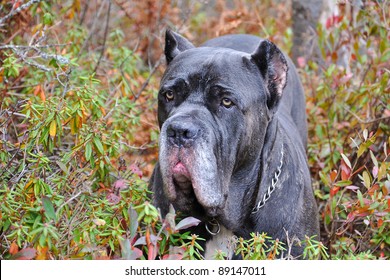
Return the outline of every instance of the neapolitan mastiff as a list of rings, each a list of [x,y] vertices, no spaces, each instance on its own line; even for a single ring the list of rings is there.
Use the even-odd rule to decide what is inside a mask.
[[[166,30],[165,53],[168,66],[162,79],[158,99],[158,120],[160,128],[159,159],[150,181],[150,187],[154,193],[154,204],[160,208],[163,216],[168,212],[171,203],[177,211],[200,219],[204,223],[193,228],[193,232],[206,239],[205,258],[211,258],[217,249],[225,251],[229,258],[234,257],[231,242],[232,236],[249,238],[251,232],[267,233],[271,237],[286,242],[286,237],[303,240],[305,236],[319,235],[319,228],[316,203],[313,194],[306,155],[307,132],[304,93],[294,66],[272,42],[249,35],[228,35],[210,40],[200,47],[196,47],[186,39],[173,31]],[[292,246],[292,256],[299,256],[302,252],[302,247]]]

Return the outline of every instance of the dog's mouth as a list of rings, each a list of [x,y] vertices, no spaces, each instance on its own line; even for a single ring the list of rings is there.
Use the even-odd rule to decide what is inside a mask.
[[[172,175],[174,184],[178,187],[183,190],[188,190],[192,189],[192,184],[191,175],[188,169],[183,162],[179,161],[172,169]]]
[[[185,182],[191,181],[191,176],[189,171],[185,165],[180,161],[172,168],[172,174],[175,180],[178,182],[187,183]]]

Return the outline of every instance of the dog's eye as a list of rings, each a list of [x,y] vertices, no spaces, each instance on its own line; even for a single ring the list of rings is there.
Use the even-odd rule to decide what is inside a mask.
[[[167,101],[172,101],[174,98],[174,93],[171,91],[166,91],[168,92],[164,92],[166,93],[164,94]]]
[[[227,108],[229,108],[233,106],[233,102],[228,98],[223,98],[221,104],[223,106]]]

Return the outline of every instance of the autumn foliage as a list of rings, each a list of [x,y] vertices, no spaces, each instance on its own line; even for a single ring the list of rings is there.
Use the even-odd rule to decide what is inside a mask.
[[[198,44],[215,36],[231,33],[250,33],[272,40],[287,53],[292,53],[291,5],[290,1],[217,1],[212,5],[197,1],[148,1],[96,0],[39,1],[0,0],[0,259],[200,259],[199,238],[185,230],[199,223],[195,218],[181,216],[173,207],[164,220],[151,202],[147,182],[157,158],[158,128],[156,117],[156,97],[161,76],[165,66],[162,54],[165,28],[171,27]],[[390,259],[390,137],[390,34],[389,8],[385,1],[365,1],[364,5],[350,14],[341,3],[339,15],[330,14],[323,23],[319,23],[315,33],[321,59],[312,60],[298,59],[298,68],[306,93],[309,134],[308,156],[314,191],[319,207],[321,230],[320,243],[311,237],[301,241],[306,259]],[[288,258],[288,246],[259,232],[249,240],[237,239],[236,252],[244,259],[272,259],[278,257]],[[225,257],[221,251],[216,253],[217,260]]]

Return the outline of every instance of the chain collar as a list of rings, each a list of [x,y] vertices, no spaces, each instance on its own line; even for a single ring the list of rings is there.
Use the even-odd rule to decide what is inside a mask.
[[[274,176],[272,179],[271,184],[268,188],[266,193],[263,196],[263,197],[258,203],[252,210],[251,214],[256,214],[265,204],[269,199],[271,195],[275,190],[276,189],[276,185],[278,182],[280,174],[281,176],[281,171],[283,164],[284,153],[283,149],[283,145],[282,144],[281,152],[281,156],[280,163],[278,167],[276,173],[275,171]],[[205,227],[208,233],[214,236],[218,234],[220,231],[220,226],[218,221],[214,218],[212,220],[208,221],[205,223]],[[211,230],[210,228],[211,225]]]
[[[276,188],[276,184],[278,183],[279,177],[281,173],[281,169],[283,165],[283,161],[284,155],[283,146],[282,144],[281,152],[281,156],[280,163],[278,167],[276,172],[275,172],[271,182],[271,184],[268,188],[266,193],[263,196],[263,197],[258,203],[252,210],[251,214],[256,214],[265,204],[269,199],[270,198],[272,193],[274,192]]]

